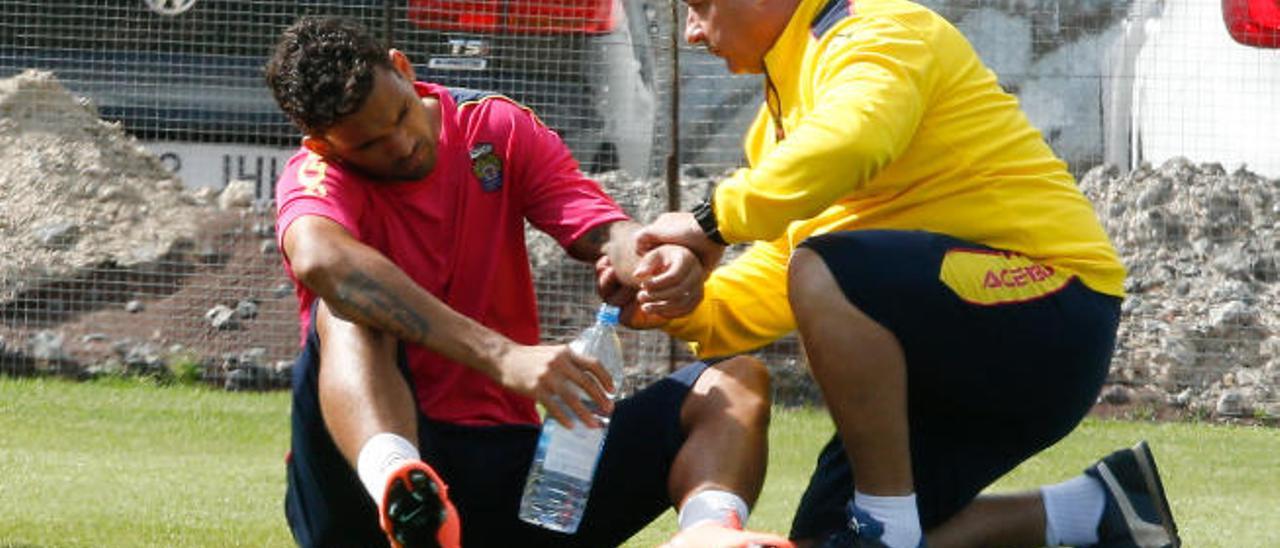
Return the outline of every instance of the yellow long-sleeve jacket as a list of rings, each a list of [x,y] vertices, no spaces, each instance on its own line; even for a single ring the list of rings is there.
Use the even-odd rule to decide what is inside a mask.
[[[836,231],[867,229],[899,229],[931,231],[1017,253],[1049,267],[1056,276],[1076,277],[1094,291],[1122,297],[1125,271],[1087,199],[1079,191],[1072,176],[1020,110],[1016,98],[1004,92],[961,33],[933,11],[903,0],[803,0],[766,58],[766,100],[744,141],[749,166],[718,184],[712,203],[722,236],[729,242],[758,241],[742,257],[716,270],[705,286],[705,299],[692,314],[664,326],[669,333],[693,343],[700,356],[724,355],[758,348],[795,329],[786,294],[786,270],[792,250],[809,236]]]

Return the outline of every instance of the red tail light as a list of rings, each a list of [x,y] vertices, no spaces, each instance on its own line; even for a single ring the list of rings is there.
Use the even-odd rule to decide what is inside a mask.
[[[500,0],[409,0],[408,17],[412,22],[421,27],[439,30],[472,31],[477,32],[497,32],[501,14]]]
[[[611,31],[617,23],[613,11],[614,0],[409,0],[408,18],[417,25],[428,29],[492,33],[501,32],[530,33],[559,33],[572,32],[598,34]]]
[[[1223,16],[1229,32],[1236,41],[1246,45],[1267,48],[1280,48],[1280,0],[1222,0]]]

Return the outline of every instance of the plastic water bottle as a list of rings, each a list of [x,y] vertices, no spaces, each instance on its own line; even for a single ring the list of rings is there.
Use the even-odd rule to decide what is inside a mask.
[[[524,490],[519,512],[519,519],[545,528],[569,534],[576,532],[583,517],[594,476],[608,430],[609,419],[587,395],[579,389],[582,400],[603,426],[599,428],[589,428],[576,419],[573,429],[568,429],[548,416],[544,421]],[[616,390],[620,387],[623,379],[621,344],[616,332],[619,311],[616,307],[604,303],[598,311],[595,324],[579,335],[569,346],[573,352],[597,359],[611,376]]]

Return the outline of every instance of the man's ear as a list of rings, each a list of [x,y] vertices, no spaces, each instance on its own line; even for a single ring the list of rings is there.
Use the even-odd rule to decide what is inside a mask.
[[[303,146],[313,153],[327,159],[332,151],[332,146],[329,142],[322,138],[307,135],[303,138],[302,142]]]
[[[389,57],[392,64],[396,71],[404,77],[410,82],[416,81],[415,71],[412,64],[404,53],[397,49],[393,48],[389,50]]]

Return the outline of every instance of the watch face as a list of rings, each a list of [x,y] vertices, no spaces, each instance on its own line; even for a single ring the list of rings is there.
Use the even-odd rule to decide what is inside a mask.
[[[701,227],[705,230],[708,228],[708,222],[714,227],[715,219],[709,202],[703,201],[696,205],[691,211],[695,219]]]
[[[700,220],[705,217],[711,216],[713,221],[714,218],[712,210],[712,206],[709,200],[704,200],[696,205],[691,212]]]
[[[728,245],[719,231],[717,219],[716,219],[711,201],[709,199],[698,204],[691,212],[700,227],[707,236],[714,242],[720,245]]]

